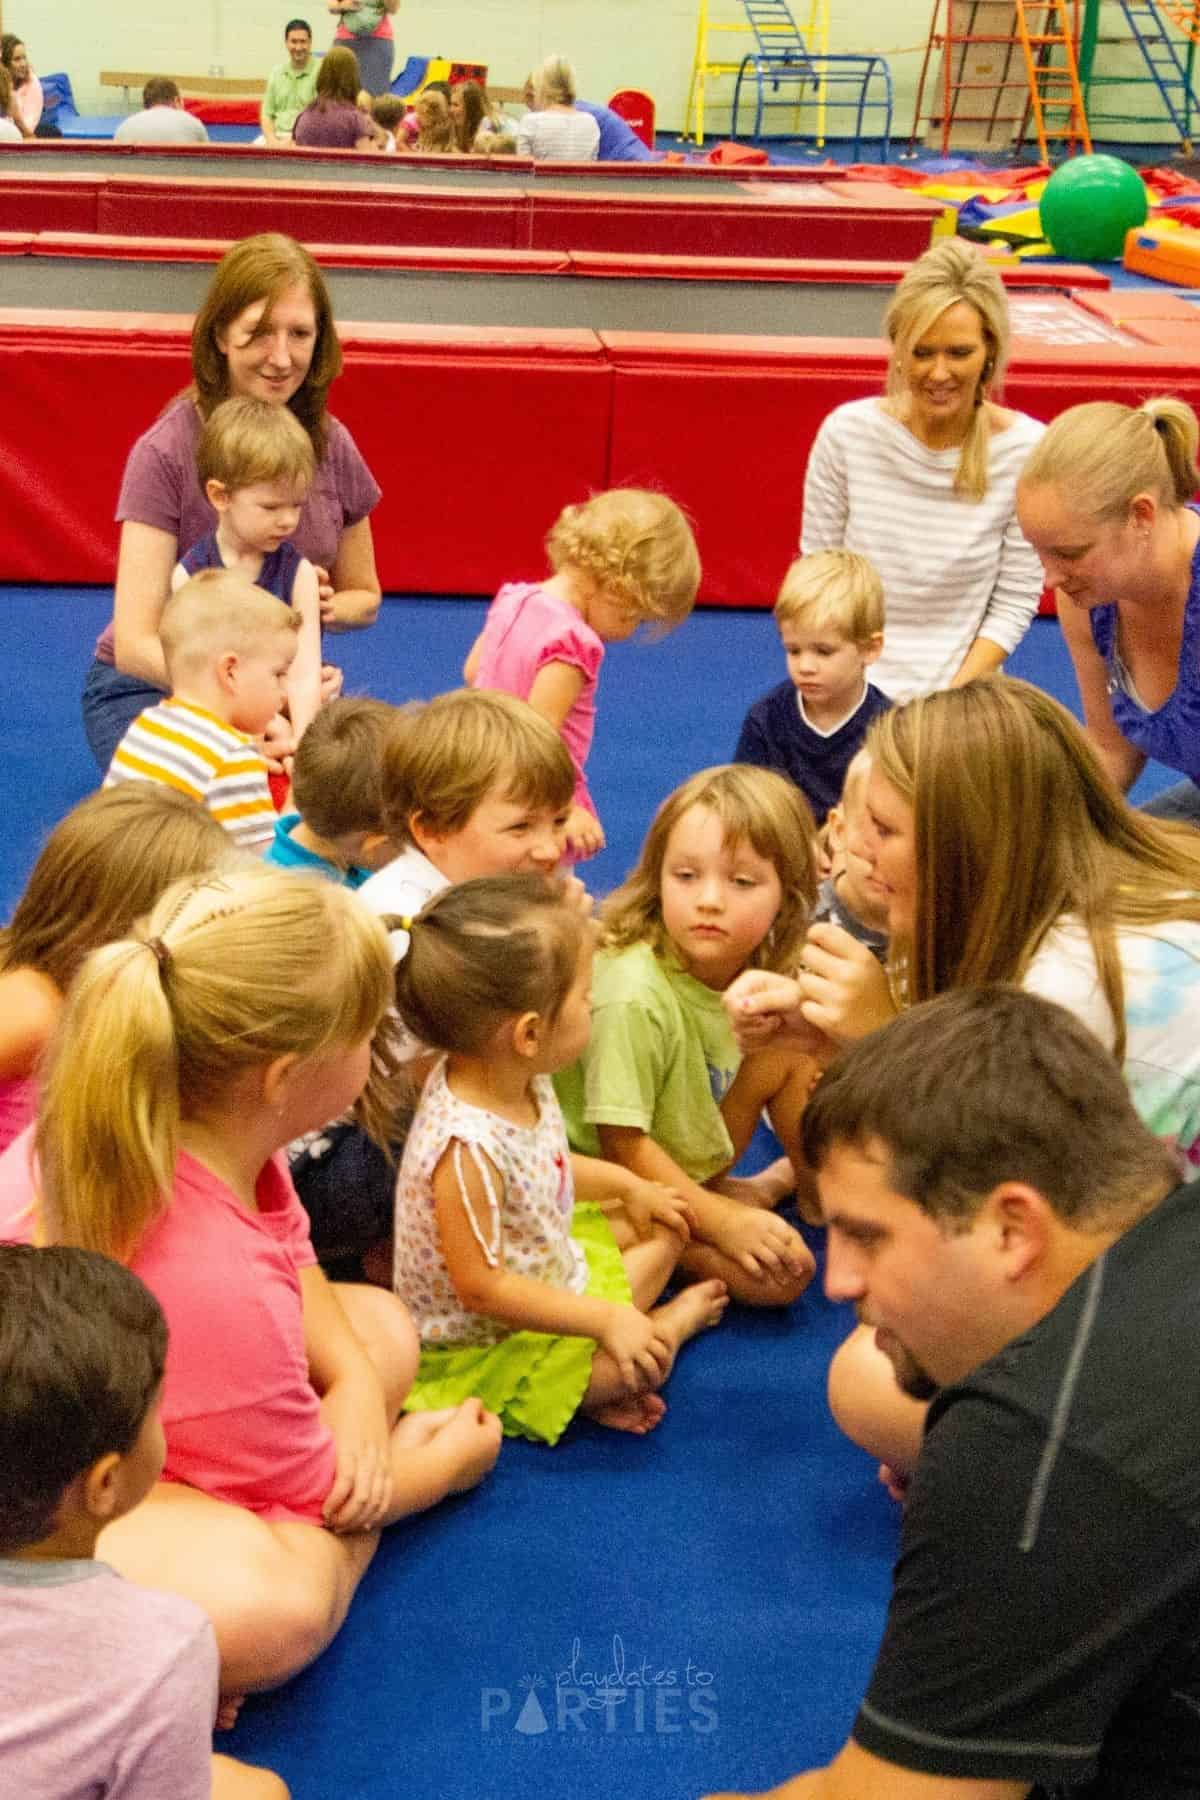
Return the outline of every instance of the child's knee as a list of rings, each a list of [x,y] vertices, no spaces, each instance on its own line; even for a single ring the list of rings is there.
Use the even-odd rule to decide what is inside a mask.
[[[212,1760],[212,1800],[290,1800],[290,1790],[280,1777],[271,1771],[239,1762],[217,1753]]]
[[[380,1378],[390,1413],[398,1412],[414,1381],[420,1354],[420,1340],[410,1313],[396,1296],[380,1288],[355,1285],[337,1290],[356,1334],[366,1350]]]
[[[846,1436],[875,1459],[905,1472],[911,1472],[919,1452],[926,1408],[899,1389],[891,1363],[876,1346],[871,1330],[859,1325],[837,1350],[830,1364],[827,1387],[830,1408],[836,1423]]]

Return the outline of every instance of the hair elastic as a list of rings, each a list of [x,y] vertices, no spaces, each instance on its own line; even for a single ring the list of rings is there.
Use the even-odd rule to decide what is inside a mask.
[[[143,941],[146,948],[152,952],[158,965],[160,980],[164,980],[171,967],[171,955],[168,948],[161,938],[156,936]]]

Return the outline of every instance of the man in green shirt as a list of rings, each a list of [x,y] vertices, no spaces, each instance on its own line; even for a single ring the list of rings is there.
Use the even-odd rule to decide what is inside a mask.
[[[278,65],[269,77],[261,111],[263,137],[268,145],[279,145],[290,142],[295,119],[314,99],[318,62],[312,55],[312,37],[310,25],[304,19],[293,19],[285,28],[285,42],[289,60]]]

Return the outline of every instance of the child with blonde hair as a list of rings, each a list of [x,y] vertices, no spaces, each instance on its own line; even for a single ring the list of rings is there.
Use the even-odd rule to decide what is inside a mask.
[[[279,713],[301,623],[296,612],[237,573],[210,569],[191,577],[167,600],[158,629],[172,690],[167,698],[142,712],[128,728],[114,755],[104,785],[140,780],[170,787],[205,807],[242,849],[261,851],[272,840],[275,816],[265,759],[253,741]]]
[[[393,958],[398,961],[408,949],[408,932],[397,923],[400,916],[416,914],[433,895],[449,885],[483,875],[524,872],[552,876],[562,858],[574,779],[570,758],[555,730],[528,706],[503,694],[459,690],[396,710],[384,747],[380,775],[381,819],[388,841],[400,851],[357,890],[366,907],[389,922]],[[396,1171],[391,1156],[353,1121],[336,1120],[292,1151],[292,1175],[312,1223],[314,1243],[322,1260],[359,1256],[374,1277],[380,1267],[376,1256],[391,1236]],[[399,1054],[414,1064],[425,1048],[404,1033]],[[581,904],[583,886],[573,879],[568,888]]]
[[[393,983],[383,926],[337,883],[257,866],[169,888],[134,935],[94,951],[72,985],[50,1050],[38,1123],[0,1158],[0,1236],[96,1249],[128,1264],[158,1298],[171,1330],[162,1408],[167,1477],[133,1513],[101,1534],[99,1554],[129,1578],[195,1599],[216,1628],[226,1696],[279,1683],[320,1653],[339,1627],[385,1524],[477,1483],[498,1454],[499,1426],[476,1402],[416,1420],[398,1419],[418,1355],[411,1321],[385,1292],[332,1287],[316,1265],[282,1150],[298,1134],[359,1098],[379,1131],[389,1123],[386,1023]]]
[[[339,697],[322,706],[298,743],[293,763],[291,790],[293,808],[276,819],[274,840],[264,859],[273,865],[324,874],[352,888],[361,887],[371,873],[393,858],[395,851],[383,824],[381,777],[384,748],[399,713],[390,703],[366,697]]]
[[[172,577],[172,591],[202,569],[227,569],[241,574],[294,609],[299,621],[297,649],[287,680],[287,712],[297,741],[320,706],[321,670],[321,625],[316,570],[290,542],[315,476],[315,456],[309,435],[289,408],[244,396],[221,401],[203,424],[197,447],[197,472],[201,489],[218,517],[216,529],[190,547],[178,563]]]
[[[750,707],[739,736],[734,760],[778,771],[796,783],[807,799],[819,827],[839,798],[850,762],[862,744],[870,724],[892,702],[868,680],[867,671],[883,649],[884,597],[880,578],[866,557],[839,548],[801,557],[790,565],[773,612],[787,661],[788,679]]]
[[[856,754],[847,768],[840,799],[827,813],[826,830],[832,862],[828,875],[821,880],[812,922],[836,924],[869,949],[881,963],[886,963],[889,943],[887,902],[872,874],[871,865],[863,855],[864,835],[868,827],[866,796],[871,770],[871,756],[865,747]]]
[[[427,1080],[405,1150],[397,1189],[395,1287],[419,1325],[423,1352],[408,1407],[444,1407],[471,1393],[499,1414],[505,1433],[555,1443],[577,1410],[605,1425],[643,1435],[666,1411],[659,1394],[683,1342],[719,1321],[728,1299],[724,1282],[710,1278],[655,1308],[690,1230],[690,1209],[676,1194],[607,1164],[571,1157],[550,1077],[580,1054],[589,1030],[592,931],[558,886],[532,875],[473,880],[438,895],[410,924],[411,946],[397,974],[397,1001],[409,1030],[444,1053]]]
[[[786,1148],[793,1150],[813,1068],[801,1057],[742,1061],[721,1003],[722,990],[746,968],[793,969],[816,896],[812,820],[798,791],[780,775],[737,764],[701,771],[668,797],[655,816],[635,871],[601,907],[602,949],[595,962],[593,1034],[580,1059],[555,1082],[574,1150],[618,1163],[641,1177],[670,1185],[687,1199],[695,1218],[694,1241],[683,1255],[685,1268],[724,1279],[734,1297],[751,1304],[787,1304],[801,1292],[813,1274],[813,1258],[798,1233],[769,1209],[783,1195],[770,1184],[723,1193],[713,1187],[746,1148],[764,1104]]]
[[[458,146],[448,98],[438,90],[427,88],[418,95],[413,107],[418,123],[418,134],[413,148],[417,153],[432,154],[451,154],[457,151]]]
[[[8,925],[0,933],[0,1151],[32,1122],[37,1106],[37,1067],[62,1008],[64,995],[86,956],[99,945],[124,936],[171,882],[225,865],[236,855],[228,837],[210,815],[170,789],[137,785],[118,786],[89,796],[62,819],[47,838]]]
[[[700,582],[700,563],[691,527],[680,509],[664,495],[641,489],[613,489],[564,510],[545,540],[552,576],[541,583],[509,583],[500,589],[464,668],[464,677],[473,687],[498,689],[524,699],[562,733],[576,770],[575,798],[567,828],[571,854],[582,858],[603,849],[605,840],[584,775],[595,724],[595,695],[606,643],[626,640],[646,621],[668,630],[691,614]]]

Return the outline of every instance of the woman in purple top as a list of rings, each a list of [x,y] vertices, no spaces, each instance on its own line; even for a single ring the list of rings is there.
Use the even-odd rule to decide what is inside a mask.
[[[370,116],[359,109],[357,99],[360,83],[359,66],[353,50],[335,45],[323,57],[317,74],[314,99],[296,118],[293,128],[293,144],[308,148],[374,151],[384,148],[384,137]]]
[[[290,408],[313,439],[318,471],[294,537],[295,547],[317,567],[322,584],[322,624],[335,631],[368,626],[377,616],[380,598],[370,519],[381,492],[346,428],[326,412],[327,390],[343,366],[326,285],[312,257],[301,245],[278,233],[243,239],[224,256],[192,328],[193,385],[171,402],[129,453],[117,509],[121,530],[113,622],[102,634],[84,686],[83,718],[89,744],[103,770],[132,719],[159,699],[169,684],[157,629],[178,556],[215,528],[216,516],[201,490],[194,463],[201,425],[221,399],[240,394]],[[271,736],[275,756],[289,755],[294,748],[282,724]]]
[[[1047,583],[1057,589],[1059,619],[1078,679],[1086,727],[1107,768],[1122,789],[1129,789],[1150,757],[1189,777],[1157,797],[1147,811],[1200,825],[1200,513],[1192,502],[1200,483],[1200,426],[1191,408],[1175,398],[1156,398],[1137,408],[1100,401],[1068,409],[1047,429],[1022,472],[1016,499],[1021,526],[1042,561]]]

